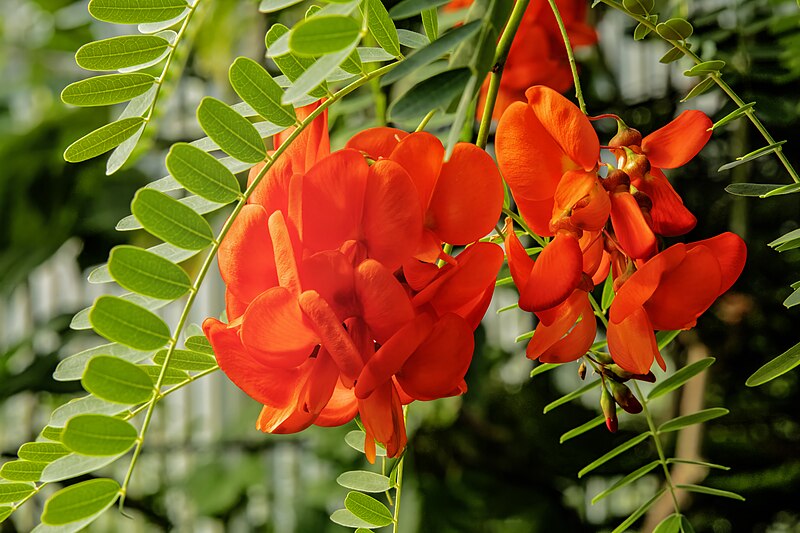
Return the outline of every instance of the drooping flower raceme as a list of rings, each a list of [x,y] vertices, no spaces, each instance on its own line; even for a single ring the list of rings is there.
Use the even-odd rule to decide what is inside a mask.
[[[342,150],[329,153],[326,117],[322,113],[294,142],[267,172],[220,246],[219,265],[226,284],[227,324],[210,317],[203,325],[222,369],[234,383],[264,406],[256,426],[264,432],[291,433],[314,424],[324,426],[341,425],[359,413],[366,431],[365,450],[371,461],[375,458],[375,440],[385,446],[388,456],[397,456],[407,443],[402,406],[415,400],[431,400],[466,392],[465,376],[474,350],[472,335],[488,305],[504,253],[497,245],[475,242],[489,232],[498,219],[503,197],[500,175],[489,155],[472,145],[458,144],[450,161],[443,162],[444,148],[433,135],[381,128],[360,133]],[[454,258],[443,253],[442,242],[469,246]],[[251,173],[251,179],[263,170],[257,167]]]

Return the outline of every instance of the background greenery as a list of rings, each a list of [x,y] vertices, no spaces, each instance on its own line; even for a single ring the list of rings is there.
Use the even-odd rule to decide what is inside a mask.
[[[50,410],[80,390],[77,382],[57,382],[50,377],[67,343],[91,341],[89,333],[68,330],[69,317],[89,302],[90,289],[53,285],[51,292],[78,291],[73,304],[40,311],[37,279],[65,242],[75,250],[78,270],[103,262],[110,247],[128,240],[145,243],[146,234],[114,232],[115,222],[129,213],[129,203],[136,188],[162,174],[165,151],[173,141],[200,137],[193,112],[202,95],[210,94],[231,102],[226,69],[236,54],[262,58],[264,32],[276,18],[258,13],[254,3],[219,0],[209,3],[184,70],[159,105],[159,119],[128,168],[108,177],[103,157],[80,164],[65,164],[61,153],[71,141],[111,119],[106,108],[73,109],[61,104],[57,95],[65,85],[83,76],[72,60],[75,49],[87,41],[108,35],[113,27],[91,21],[83,3],[60,0],[3,0],[0,112],[0,280],[0,454],[10,460],[21,442],[34,439]],[[646,443],[580,481],[575,474],[588,462],[645,427],[643,419],[623,418],[618,436],[600,428],[559,446],[559,435],[598,414],[597,404],[590,398],[542,415],[545,404],[580,385],[573,364],[529,381],[523,345],[512,343],[513,337],[531,328],[529,316],[492,312],[513,301],[513,292],[499,293],[484,327],[477,332],[478,349],[467,380],[471,391],[462,398],[413,406],[402,523],[405,531],[471,531],[480,532],[595,531],[613,527],[658,487],[655,474],[592,507],[589,500],[618,477],[649,461],[655,452]],[[783,183],[790,180],[776,160],[767,157],[719,174],[717,167],[764,144],[744,121],[717,132],[699,158],[669,176],[700,222],[687,240],[699,240],[731,228],[748,241],[748,266],[733,291],[701,319],[693,333],[681,335],[669,357],[671,370],[685,363],[691,350],[705,350],[717,359],[702,395],[706,407],[726,406],[732,413],[706,426],[698,452],[706,459],[732,467],[730,472],[710,472],[707,485],[742,493],[747,503],[695,495],[684,507],[697,531],[799,531],[800,436],[798,372],[791,372],[761,388],[746,388],[743,381],[757,368],[798,341],[798,311],[781,306],[800,270],[800,251],[778,254],[765,244],[800,225],[800,206],[793,194],[765,200],[734,198],[722,190],[731,182]],[[340,531],[328,518],[347,492],[333,483],[339,472],[362,466],[363,459],[341,440],[350,427],[280,437],[261,435],[252,428],[259,407],[219,375],[208,385],[159,410],[159,435],[149,443],[127,502],[135,522],[111,513],[92,530]],[[795,1],[744,0],[736,3],[703,1],[667,6],[693,20],[702,52],[727,61],[726,79],[745,100],[758,102],[756,110],[776,139],[787,139],[786,152],[794,164],[800,163],[797,141],[800,19]],[[614,112],[645,134],[665,124],[681,109],[676,104],[689,89],[680,64],[667,67],[656,62],[666,48],[656,41],[633,42],[633,23],[600,7],[590,13],[600,29],[600,48],[581,53],[581,73],[590,113]],[[373,122],[368,91],[356,93],[331,114],[334,144]],[[689,103],[720,119],[734,108],[714,91]],[[0,525],[0,531],[26,531],[39,512],[34,501],[30,511]],[[678,398],[667,397],[655,414],[666,420],[678,410]],[[280,16],[292,21],[303,13],[303,4]],[[220,311],[221,289],[218,298],[207,303],[209,315]]]

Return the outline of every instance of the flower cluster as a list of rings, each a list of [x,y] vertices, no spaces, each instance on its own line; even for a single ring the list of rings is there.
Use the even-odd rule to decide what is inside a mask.
[[[330,153],[325,113],[297,136],[265,174],[220,245],[219,266],[226,285],[227,324],[210,317],[202,326],[217,355],[219,366],[237,386],[264,405],[256,427],[271,434],[297,432],[313,424],[325,426],[341,425],[359,414],[366,432],[365,452],[374,461],[376,440],[384,445],[389,456],[398,456],[406,445],[403,405],[416,400],[430,400],[464,393],[464,379],[474,351],[473,333],[489,304],[504,253],[495,243],[478,242],[497,222],[504,197],[500,175],[490,155],[473,145],[460,142],[446,163],[442,144],[432,135],[379,127],[359,133],[341,150]],[[454,258],[443,252],[442,243],[469,246]],[[287,131],[274,140],[279,146],[291,132]],[[251,171],[251,180],[264,171],[259,166]],[[307,117],[314,107],[298,111]]]
[[[678,236],[691,230],[696,222],[660,169],[681,167],[700,151],[710,137],[710,119],[700,111],[686,111],[665,127],[643,138],[638,131],[623,126],[607,147],[617,156],[617,168],[609,171],[605,178],[599,176],[601,144],[588,118],[574,105],[549,87],[536,86],[526,91],[527,103],[512,103],[499,122],[496,139],[497,161],[526,224],[536,234],[553,238],[534,262],[522,246],[509,219],[506,226],[506,245],[510,272],[520,292],[519,308],[536,313],[539,323],[526,351],[529,358],[556,364],[575,360],[587,353],[596,336],[594,312],[587,294],[611,272],[616,296],[610,310],[607,338],[610,355],[623,371],[638,375],[647,374],[654,360],[664,369],[653,331],[689,329],[720,295],[729,289],[743,269],[747,251],[741,238],[729,232],[692,244],[676,244],[659,253],[658,236]]]

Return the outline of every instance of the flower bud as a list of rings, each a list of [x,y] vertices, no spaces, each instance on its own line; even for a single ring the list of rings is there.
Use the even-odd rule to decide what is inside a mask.
[[[586,375],[587,370],[585,362],[582,362],[579,367],[578,372],[578,374],[581,380],[584,380]]]
[[[624,163],[621,168],[624,171],[633,179],[642,179],[650,171],[651,167],[649,160],[645,155],[635,152],[627,148],[624,149],[625,155]]]
[[[640,146],[642,141],[642,135],[638,130],[628,127],[625,123],[620,120],[617,120],[618,130],[615,136],[609,141],[608,145],[612,147]]]
[[[600,402],[601,408],[605,417],[606,425],[609,431],[613,433],[617,432],[618,424],[615,403],[611,395],[608,391],[605,386],[601,386],[602,389]]]
[[[604,365],[604,374],[613,380],[622,383],[629,380],[633,375],[620,367],[616,364],[613,363],[611,364]]]
[[[602,182],[604,188],[610,193],[619,192],[629,192],[630,188],[630,178],[627,173],[618,169],[616,169],[609,172],[606,178]]]
[[[609,380],[608,383],[612,392],[615,401],[628,413],[635,414],[642,411],[642,406],[627,386],[624,385],[613,380]]]

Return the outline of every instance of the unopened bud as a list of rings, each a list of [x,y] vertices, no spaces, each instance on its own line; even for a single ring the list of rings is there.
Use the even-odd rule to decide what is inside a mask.
[[[645,193],[641,191],[636,191],[633,196],[637,203],[641,211],[649,213],[653,207],[653,203],[651,198]]]
[[[605,352],[601,352],[597,351],[598,352],[592,352],[596,360],[603,365],[613,364],[613,360],[609,354]]]
[[[604,365],[604,374],[613,380],[622,383],[631,379],[633,374],[624,370],[616,364],[613,363],[611,364]]]
[[[615,403],[611,395],[608,391],[605,386],[601,386],[601,390],[602,388],[600,403],[605,419],[608,430],[613,433],[617,432],[618,424]]]
[[[611,193],[618,192],[629,192],[630,188],[630,178],[626,172],[616,169],[609,172],[606,178],[601,181],[605,190]]]
[[[584,380],[586,376],[587,370],[585,362],[582,362],[579,367],[578,372],[578,374],[581,380]]]
[[[625,155],[624,164],[621,168],[623,170],[633,179],[642,179],[650,171],[651,167],[649,160],[645,155],[636,152],[626,147],[624,150]]]
[[[615,401],[628,413],[635,414],[642,411],[642,406],[627,386],[624,385],[613,380],[609,380],[608,382]]]
[[[635,374],[631,376],[632,379],[636,379],[637,380],[652,383],[656,382],[656,378],[652,371],[651,371],[646,374]]]
[[[625,123],[620,120],[617,121],[618,129],[617,134],[610,140],[608,145],[612,147],[636,146],[640,146],[642,141],[642,135],[638,130],[628,127]]]

